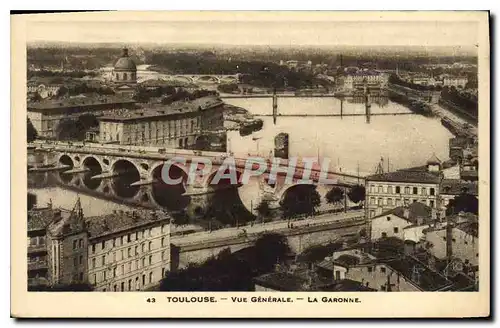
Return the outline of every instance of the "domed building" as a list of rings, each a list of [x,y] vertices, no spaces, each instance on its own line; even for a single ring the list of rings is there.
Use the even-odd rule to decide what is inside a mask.
[[[132,58],[130,58],[127,48],[124,48],[122,55],[116,62],[113,69],[113,81],[116,86],[115,91],[119,93],[129,93],[134,92],[137,81],[137,68],[135,63]]]

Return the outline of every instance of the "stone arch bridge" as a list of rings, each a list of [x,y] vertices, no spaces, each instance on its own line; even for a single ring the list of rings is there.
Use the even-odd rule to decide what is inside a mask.
[[[231,154],[227,153],[171,149],[156,147],[128,146],[109,144],[55,142],[51,143],[37,141],[29,145],[33,164],[28,170],[36,172],[56,171],[59,181],[70,188],[76,188],[106,198],[114,199],[122,202],[133,203],[149,207],[185,206],[192,215],[203,213],[208,204],[209,195],[219,188],[227,187],[229,179],[221,179],[217,185],[212,183],[217,172],[227,158],[231,158]],[[276,207],[287,192],[296,186],[304,183],[298,181],[302,176],[302,168],[299,163],[295,169],[295,179],[290,183],[285,180],[285,174],[279,174],[273,184],[268,181],[270,166],[261,176],[257,177],[261,196],[266,194],[272,208]],[[329,171],[328,176],[336,185],[346,188],[361,183],[361,177]],[[201,169],[196,159],[210,160],[212,167],[209,172],[191,183],[187,183],[189,171],[195,163]],[[174,157],[183,157],[187,162],[172,165],[169,172],[171,178],[179,180],[183,182],[176,185],[168,185],[163,182],[161,173],[165,161]],[[235,158],[237,180],[240,185],[246,159]],[[318,185],[320,171],[312,169],[310,184]]]

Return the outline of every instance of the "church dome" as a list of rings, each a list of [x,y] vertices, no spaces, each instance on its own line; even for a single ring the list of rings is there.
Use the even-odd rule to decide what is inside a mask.
[[[124,48],[123,51],[122,57],[118,59],[114,66],[115,71],[116,70],[120,70],[135,71],[137,70],[135,62],[130,58],[128,53],[128,49]]]

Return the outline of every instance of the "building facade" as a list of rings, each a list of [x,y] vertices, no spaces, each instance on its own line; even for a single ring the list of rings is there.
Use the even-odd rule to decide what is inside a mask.
[[[130,98],[111,96],[105,97],[85,97],[75,98],[53,101],[45,101],[33,103],[28,103],[27,114],[39,136],[45,138],[57,138],[58,125],[65,119],[74,119],[86,114],[90,114],[97,116],[113,112],[115,110],[125,108],[130,109],[135,108],[135,101]]]
[[[88,248],[88,281],[99,291],[127,291],[144,290],[154,286],[164,277],[166,272],[170,270],[170,219],[162,212],[154,212],[135,211],[131,212],[117,212],[103,217],[93,218],[88,218],[90,234]],[[113,230],[112,226],[118,222],[122,223]]]
[[[452,86],[456,87],[465,88],[468,82],[468,78],[466,77],[465,77],[445,76],[443,79],[443,86]]]
[[[382,213],[395,207],[408,205],[414,202],[420,202],[432,208],[438,208],[439,185],[441,180],[440,164],[437,160],[431,159],[426,166],[373,175],[366,178],[365,186],[366,190],[366,201],[365,205],[367,218],[372,218]]]
[[[223,101],[208,97],[198,99],[194,101],[177,103],[154,109],[146,109],[139,111],[112,115],[99,118],[99,140],[103,143],[115,143],[127,145],[149,145],[164,146],[170,148],[189,148],[196,144],[197,138],[204,132],[223,128]]]
[[[31,285],[57,285],[90,284],[95,291],[129,291],[144,290],[156,286],[170,269],[170,217],[163,212],[156,211],[116,211],[111,214],[84,219],[79,200],[72,211],[57,209],[44,209],[44,216],[36,216],[32,214],[29,218],[28,249],[28,280]]]

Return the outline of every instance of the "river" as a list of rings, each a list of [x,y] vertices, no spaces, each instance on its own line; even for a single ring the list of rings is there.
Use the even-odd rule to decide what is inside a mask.
[[[372,116],[368,124],[364,116],[326,117],[286,117],[287,114],[340,114],[341,100],[334,98],[283,97],[278,99],[278,111],[282,116],[277,118],[275,125],[271,116],[258,116],[272,114],[272,98],[239,98],[225,99],[226,103],[245,108],[264,121],[263,129],[249,136],[241,137],[238,131],[229,131],[228,136],[228,147],[236,156],[257,155],[268,157],[274,146],[274,137],[279,133],[284,132],[289,134],[289,156],[329,158],[332,166],[345,173],[357,174],[358,168],[361,175],[373,173],[382,156],[385,160],[385,165],[389,163],[391,170],[421,165],[434,153],[442,160],[448,159],[448,141],[453,135],[435,118],[429,118],[418,115]],[[43,205],[51,199],[54,205],[69,208],[73,206],[79,195],[86,215],[95,215],[108,213],[114,210],[127,208],[129,206],[102,199],[96,200],[90,196],[81,195],[73,191],[62,189],[56,185],[44,188],[30,189],[37,196],[39,205]],[[384,99],[375,98],[371,108],[371,113],[409,113],[408,109],[403,106]],[[240,197],[247,208],[254,208],[261,197],[256,182],[239,188]],[[358,100],[352,101],[345,100],[342,106],[343,113],[347,115],[352,113],[361,114],[365,111],[364,104]]]

